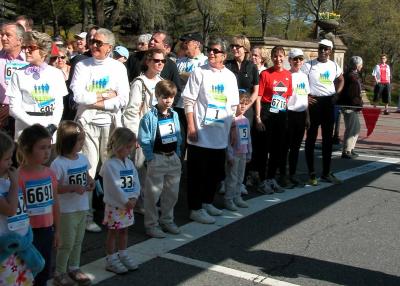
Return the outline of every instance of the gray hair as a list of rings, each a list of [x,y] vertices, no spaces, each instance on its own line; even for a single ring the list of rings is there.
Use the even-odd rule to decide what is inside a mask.
[[[48,34],[39,32],[34,30],[33,31],[25,32],[24,35],[24,44],[33,43],[34,43],[38,46],[40,50],[46,54],[49,54],[51,50],[52,43],[52,39],[51,38]]]
[[[350,70],[354,70],[358,68],[357,67],[363,64],[363,61],[361,57],[357,56],[352,56],[350,60],[349,65]]]
[[[25,29],[21,24],[14,22],[9,21],[2,24],[2,27],[9,26],[15,26],[16,31],[16,35],[18,38],[19,39],[23,39],[25,31]]]
[[[100,34],[105,36],[106,40],[106,42],[112,46],[115,46],[115,37],[113,33],[109,30],[104,28],[101,28],[97,30],[96,34]]]
[[[214,45],[219,45],[221,47],[221,51],[225,53],[226,54],[228,50],[228,43],[225,39],[218,37],[213,37],[215,38],[211,38],[208,43],[208,47],[210,47]]]
[[[152,37],[152,35],[147,33],[148,34],[143,34],[139,36],[137,42],[140,43],[147,43],[147,45]]]

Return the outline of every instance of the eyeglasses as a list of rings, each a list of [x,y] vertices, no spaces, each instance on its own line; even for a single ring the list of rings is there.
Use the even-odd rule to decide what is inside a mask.
[[[209,53],[213,52],[215,54],[224,53],[224,52],[215,48],[207,48],[207,52]]]
[[[305,59],[301,57],[295,57],[291,60],[296,61],[302,61]]]
[[[89,42],[90,45],[95,45],[100,48],[101,47],[106,44],[109,45],[109,43],[106,43],[99,40],[94,39],[90,39]]]
[[[166,59],[156,59],[152,58],[151,60],[155,63],[161,63],[165,64],[166,63]]]
[[[22,46],[21,48],[26,51],[31,52],[39,49],[39,47],[35,45],[31,45],[27,46]]]
[[[66,56],[55,56],[51,58],[58,59],[66,59]]]
[[[331,50],[331,47],[325,46],[319,46],[318,49],[320,51],[326,51]]]
[[[236,48],[234,49],[239,49],[243,47],[243,46],[236,44],[231,44],[230,47],[231,49]]]

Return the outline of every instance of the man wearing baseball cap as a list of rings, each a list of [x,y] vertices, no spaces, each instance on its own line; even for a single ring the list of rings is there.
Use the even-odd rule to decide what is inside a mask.
[[[113,58],[123,63],[125,63],[129,57],[129,53],[128,49],[122,46],[116,46],[113,51]]]
[[[321,178],[322,181],[338,184],[342,182],[334,176],[330,169],[332,152],[334,119],[334,107],[335,95],[343,90],[344,80],[342,70],[337,64],[329,59],[333,48],[333,44],[330,40],[324,39],[318,43],[318,55],[317,59],[309,61],[303,65],[302,70],[307,76],[309,80],[310,89],[310,93],[308,97],[309,109],[310,125],[307,131],[307,136],[305,146],[306,160],[309,172],[309,184],[313,185],[317,185],[318,183],[314,166],[314,152],[315,144],[318,133],[319,126],[321,126],[322,136],[322,150],[323,168]]]
[[[82,54],[87,50],[86,39],[87,33],[85,32],[80,32],[82,33],[75,34],[74,37],[76,41],[77,53],[78,54]]]

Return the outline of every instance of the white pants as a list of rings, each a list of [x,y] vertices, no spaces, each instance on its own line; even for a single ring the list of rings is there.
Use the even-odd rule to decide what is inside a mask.
[[[241,196],[240,188],[244,178],[246,163],[246,154],[241,154],[239,155],[235,155],[233,159],[233,163],[231,167],[226,161],[226,165],[225,172],[226,170],[225,187],[225,194],[224,196],[225,200],[230,200]]]
[[[86,134],[85,139],[84,146],[83,144],[82,152],[86,155],[91,166],[88,172],[90,176],[94,179],[95,177],[99,162],[99,161],[104,162],[107,157],[107,146],[110,130],[110,126],[98,126],[90,124],[86,124],[83,128]],[[89,216],[91,215],[93,216],[92,202],[93,192],[88,192],[89,196],[89,205],[90,209]]]
[[[351,152],[355,147],[360,131],[360,125],[358,112],[348,109],[344,109],[346,110],[342,110],[342,112],[344,119],[345,129],[343,141],[343,152]]]
[[[146,228],[154,227],[159,225],[159,223],[168,224],[174,222],[174,207],[178,199],[180,178],[181,174],[181,163],[179,157],[175,154],[171,156],[167,156],[158,154],[154,154],[154,158],[149,163],[148,161],[144,195],[144,207],[145,211],[144,220],[144,224]],[[161,216],[159,220],[158,214],[157,203],[160,199],[161,211]]]

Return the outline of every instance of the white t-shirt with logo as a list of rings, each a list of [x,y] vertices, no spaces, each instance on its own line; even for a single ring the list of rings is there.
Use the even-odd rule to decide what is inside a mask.
[[[90,164],[86,156],[82,154],[78,154],[78,158],[76,160],[72,160],[63,156],[58,156],[52,163],[50,168],[55,172],[59,185],[78,184],[84,186],[88,185],[88,171],[90,168]],[[69,193],[58,194],[60,209],[60,213],[70,213],[80,211],[85,211],[89,209],[89,198],[87,192],[80,194],[73,192]]]
[[[334,84],[334,80],[338,78],[342,73],[342,69],[334,62],[330,60],[326,62],[319,62],[316,58],[304,64],[301,69],[307,76],[309,80],[310,94],[314,96],[333,96],[336,92]]]
[[[299,72],[293,72],[292,75],[292,81],[293,93],[288,102],[288,109],[292,111],[300,112],[305,111],[308,107],[308,94],[310,93],[310,89],[308,80],[307,75],[306,75],[301,71],[297,71]]]
[[[239,103],[239,95],[236,77],[229,69],[225,68],[218,70],[213,68],[208,65],[205,65],[196,69],[190,76],[187,84],[182,94],[183,99],[191,100],[195,101],[193,108],[194,122],[198,137],[197,141],[193,142],[188,138],[188,143],[194,145],[205,148],[218,149],[223,149],[227,147],[228,143],[229,133],[233,118],[233,110]]]
[[[29,217],[27,213],[26,208],[25,202],[23,194],[21,190],[19,190],[18,198],[19,200],[17,211],[14,216],[6,216],[0,213],[0,236],[4,234],[11,232],[15,232],[23,236],[27,233],[30,225],[29,222]],[[0,178],[0,198],[4,199],[8,196],[8,192],[10,187],[10,182],[8,179]]]

